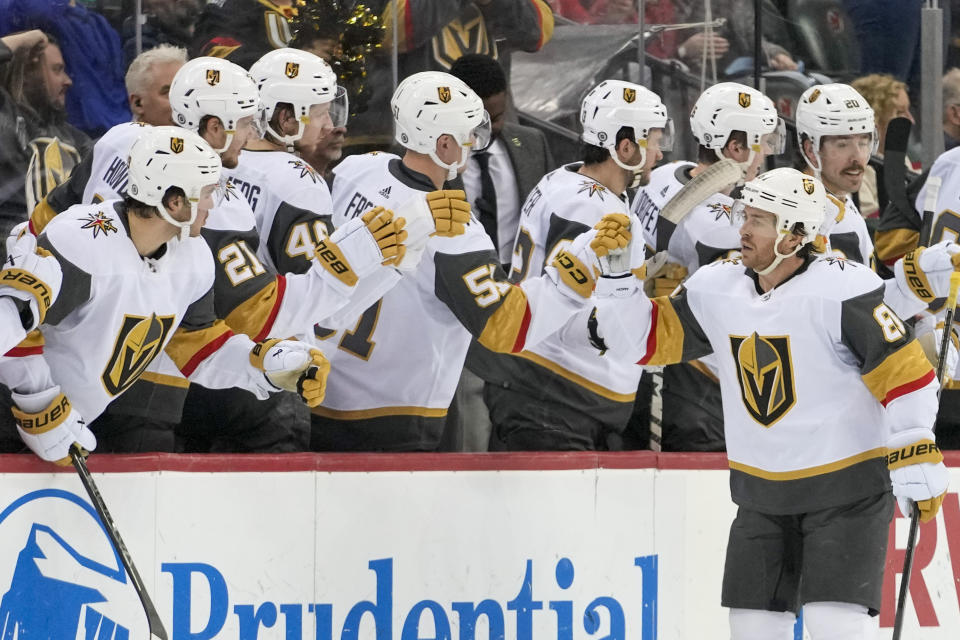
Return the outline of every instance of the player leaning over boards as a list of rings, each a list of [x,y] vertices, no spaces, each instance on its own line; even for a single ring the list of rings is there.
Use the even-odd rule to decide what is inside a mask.
[[[338,371],[323,405],[314,409],[312,448],[327,450],[437,450],[447,413],[459,378],[471,336],[494,351],[519,351],[545,337],[588,302],[595,282],[594,269],[598,254],[605,254],[605,239],[625,246],[625,216],[612,220],[601,236],[592,230],[580,236],[547,267],[545,276],[515,285],[508,282],[491,239],[471,213],[463,191],[435,191],[464,168],[471,147],[482,147],[489,141],[489,120],[480,98],[462,81],[444,72],[422,72],[406,78],[391,98],[396,140],[407,149],[402,159],[387,152],[348,157],[333,172],[334,221],[338,226],[376,206],[394,209],[401,215],[414,206],[449,207],[462,213],[457,226],[407,250],[425,252],[418,267],[361,316],[350,321],[346,331],[318,330],[319,343]]]
[[[661,148],[670,149],[673,128],[660,97],[639,85],[617,80],[605,80],[587,94],[580,109],[584,161],[570,164],[548,173],[531,192],[523,206],[510,277],[519,282],[541,276],[559,251],[610,213],[628,214],[627,188],[646,181],[652,168],[662,157]],[[491,449],[526,450],[601,450],[622,448],[619,441],[631,414],[642,368],[613,354],[600,354],[590,346],[567,346],[552,336],[514,356],[494,354],[473,347],[468,365],[487,382],[484,394],[493,426]],[[635,265],[641,267],[642,252]]]
[[[824,217],[825,192],[819,181],[790,168],[773,170],[746,184],[736,210],[744,216],[740,231],[742,257],[702,267],[672,297],[646,298],[637,282],[630,297],[598,300],[598,332],[610,350],[620,351],[644,364],[667,364],[713,352],[717,357],[723,400],[732,499],[740,508],[731,528],[724,574],[722,604],[730,609],[732,640],[786,640],[793,637],[795,613],[804,606],[804,621],[813,638],[875,639],[889,525],[893,511],[889,488],[902,503],[917,500],[924,521],[936,516],[949,478],[931,431],[937,407],[935,374],[910,330],[883,301],[885,285],[868,267],[831,256],[815,257],[810,250]]]
[[[755,178],[767,155],[781,154],[785,139],[784,126],[771,99],[757,90],[738,83],[726,82],[707,88],[696,101],[690,116],[691,131],[698,144],[697,163],[680,161],[663,165],[652,172],[649,183],[637,192],[630,209],[641,221],[644,238],[651,252],[666,252],[667,263],[652,274],[647,286],[656,295],[667,295],[689,274],[739,248],[739,239],[730,219],[735,183]],[[722,451],[724,447],[722,408],[712,357],[667,367],[663,370],[662,449],[669,451]],[[660,215],[661,209],[682,191],[685,195],[718,169],[718,163],[734,162],[739,169],[732,171],[732,179],[708,180],[709,189],[694,198],[692,209],[677,223]]]
[[[131,150],[129,194],[125,199],[72,208],[52,220],[38,239],[39,247],[55,257],[63,273],[62,291],[40,325],[41,340],[23,344],[0,359],[0,378],[13,392],[14,412],[21,437],[38,456],[48,461],[64,461],[73,442],[91,451],[97,441],[83,421],[97,417],[112,400],[125,392],[162,350],[166,352],[189,380],[213,387],[241,386],[262,397],[281,388],[298,391],[309,404],[320,401],[328,368],[320,353],[296,341],[269,340],[255,345],[246,335],[235,335],[215,316],[213,305],[214,261],[200,234],[220,178],[221,159],[200,136],[176,127],[146,128]]]

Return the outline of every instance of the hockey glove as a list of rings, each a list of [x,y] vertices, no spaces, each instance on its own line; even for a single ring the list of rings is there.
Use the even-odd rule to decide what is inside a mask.
[[[432,211],[424,194],[418,193],[398,206],[396,213],[406,219],[405,230],[408,234],[404,245],[407,251],[393,264],[397,269],[406,274],[417,269],[426,247],[427,243],[436,230],[436,225]]]
[[[295,392],[311,407],[318,406],[324,398],[326,381],[330,368],[329,362],[320,351],[304,343],[294,340],[268,339],[255,345],[250,353],[251,364],[263,373],[269,383],[278,390],[285,390]]]
[[[661,264],[655,272],[648,271],[644,286],[645,291],[649,297],[669,296],[681,284],[688,274],[688,270],[682,265],[678,263],[668,262]]]
[[[434,219],[435,229],[434,235],[449,237],[461,235],[465,232],[465,228],[471,218],[471,209],[463,190],[439,190],[427,194],[426,199]]]
[[[945,298],[949,292],[949,281],[951,273],[960,268],[960,245],[948,241],[944,241],[929,247],[920,247],[908,253],[894,264],[894,271],[897,284],[902,294],[912,296],[928,305],[938,298]]]
[[[328,238],[321,240],[317,245],[315,251],[315,259],[325,270],[337,278],[341,283],[352,287],[362,278],[372,273],[379,265],[391,263],[402,257],[404,250],[403,242],[406,236],[403,219],[394,217],[392,212],[378,207],[366,212],[363,216],[353,219],[342,225]]]
[[[26,233],[14,245],[0,273],[0,296],[8,296],[25,302],[29,307],[31,317],[26,318],[21,315],[25,330],[31,330],[43,322],[47,311],[56,299],[62,282],[62,273],[59,263],[48,251],[37,247],[35,235]]]
[[[894,434],[887,444],[887,462],[890,473],[893,493],[897,500],[902,513],[908,517],[911,513],[911,504],[915,501],[920,511],[920,520],[925,523],[935,518],[946,492],[950,475],[943,463],[943,457],[933,438],[931,429],[913,429]]]
[[[590,298],[595,288],[598,276],[611,274],[608,259],[612,251],[626,249],[630,243],[629,218],[623,214],[608,214],[602,218],[595,228],[578,235],[568,246],[560,250],[545,271],[561,292],[573,299],[580,301]]]
[[[70,464],[70,448],[76,442],[84,452],[93,451],[97,445],[96,438],[86,425],[79,413],[73,410],[69,401],[61,391],[58,385],[43,391],[32,394],[11,393],[14,404],[12,411],[19,435],[27,446],[41,459],[65,466]]]

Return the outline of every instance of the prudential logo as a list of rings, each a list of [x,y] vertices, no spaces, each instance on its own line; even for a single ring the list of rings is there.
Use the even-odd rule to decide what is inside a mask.
[[[23,495],[0,513],[0,640],[124,640],[147,637],[146,622],[132,586],[92,506],[76,495],[63,490],[45,489]]]

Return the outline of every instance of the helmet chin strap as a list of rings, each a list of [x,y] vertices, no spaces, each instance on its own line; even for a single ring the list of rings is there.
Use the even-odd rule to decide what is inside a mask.
[[[458,143],[461,151],[460,157],[460,161],[452,163],[444,163],[437,155],[435,149],[429,151],[428,155],[436,165],[447,170],[447,180],[452,180],[456,178],[460,169],[466,164],[469,154],[468,150]]]
[[[779,245],[782,240],[789,232],[784,232],[782,231],[778,233],[778,238],[774,248],[775,257],[774,258],[770,265],[763,269],[755,271],[758,275],[763,276],[767,275],[773,271],[784,259],[791,257],[797,254],[804,245],[800,243],[792,253],[785,254],[779,253]]]
[[[746,176],[755,158],[757,153],[755,149],[751,148],[747,159],[743,162],[736,163],[740,166],[743,176]],[[718,159],[722,161],[728,159],[722,152],[722,149],[714,149],[716,156],[717,154]],[[742,181],[737,183],[742,185]]]
[[[279,144],[284,144],[289,152],[293,152],[295,143],[301,139],[303,135],[305,127],[305,123],[302,119],[298,119],[298,130],[296,134],[290,135],[284,135],[276,131],[270,123],[266,123],[266,130]]]
[[[643,168],[645,164],[646,154],[646,149],[640,146],[641,158],[640,163],[635,165],[628,165],[621,160],[615,150],[611,150],[611,156],[617,165],[626,171],[631,172],[632,177],[628,187],[635,190],[639,185],[642,179]]]
[[[191,214],[188,221],[179,221],[175,219],[167,212],[166,208],[162,203],[157,208],[162,218],[169,223],[180,228],[179,237],[182,240],[187,239],[190,235],[191,228],[198,215],[198,202],[193,199],[189,199],[190,204]]]
[[[220,154],[225,152],[230,146],[233,140],[235,132],[236,131],[226,130],[226,139],[225,143],[222,147],[218,148],[214,148],[214,151]]]

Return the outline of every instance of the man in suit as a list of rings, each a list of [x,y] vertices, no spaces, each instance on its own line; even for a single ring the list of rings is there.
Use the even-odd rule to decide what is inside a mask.
[[[486,149],[473,152],[468,161],[465,172],[452,183],[451,188],[463,188],[475,212],[497,249],[501,262],[509,268],[520,217],[520,210],[528,194],[554,165],[544,134],[539,130],[506,121],[508,102],[506,76],[499,62],[489,56],[480,54],[466,54],[453,63],[450,73],[464,81],[482,100],[491,120],[492,142]],[[487,451],[491,427],[486,405],[483,400],[483,380],[469,370],[478,350],[475,342],[471,347],[454,400],[450,408],[442,448],[450,450]]]
[[[505,71],[495,59],[481,54],[467,54],[458,59],[451,67],[450,73],[462,80],[480,96],[491,119],[492,141],[487,149],[473,152],[462,175],[463,187],[479,218],[498,251],[503,264],[510,264],[522,204],[529,193],[546,173],[553,169],[554,165],[545,136],[541,131],[507,121],[507,89]]]

